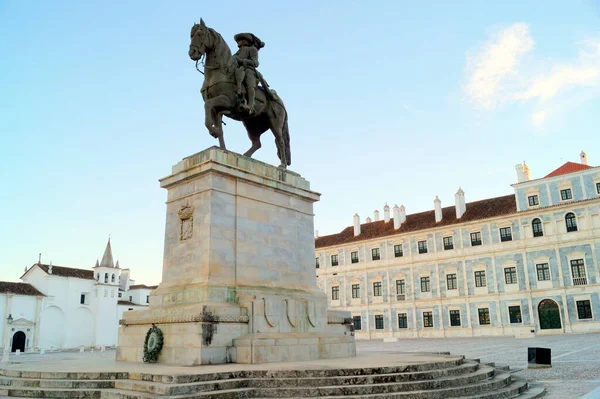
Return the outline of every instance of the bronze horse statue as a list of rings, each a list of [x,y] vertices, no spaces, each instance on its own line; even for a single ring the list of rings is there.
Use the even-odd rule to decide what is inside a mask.
[[[249,157],[261,147],[260,135],[269,129],[274,133],[278,156],[281,162],[280,167],[284,168],[291,164],[290,143],[287,112],[283,103],[274,91],[269,89],[263,79],[256,92],[255,106],[251,113],[244,109],[237,94],[235,72],[237,65],[229,47],[220,34],[213,29],[206,26],[202,19],[199,24],[194,24],[191,30],[191,42],[189,50],[189,57],[197,64],[204,56],[204,82],[202,88],[202,94],[205,104],[205,124],[210,134],[219,140],[219,144],[222,149],[226,149],[223,136],[222,121],[223,114],[234,120],[242,121],[246,129],[253,146],[243,154]]]

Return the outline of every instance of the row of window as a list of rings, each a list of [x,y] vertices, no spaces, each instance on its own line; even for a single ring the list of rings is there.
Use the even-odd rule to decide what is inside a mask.
[[[576,301],[578,319],[593,319],[591,304],[589,300]],[[508,309],[510,323],[522,323],[521,306],[509,306]],[[491,325],[489,308],[478,308],[478,317],[479,325]],[[432,310],[422,312],[423,328],[434,328],[433,315]],[[449,310],[449,314],[450,326],[461,326],[461,321],[460,310]],[[408,320],[407,313],[398,313],[397,317],[399,329],[408,329]],[[383,314],[374,315],[375,323],[375,329],[380,330],[384,329],[384,323]],[[354,330],[362,330],[361,316],[353,316],[353,320]]]
[[[577,219],[574,213],[570,212],[565,215],[566,232],[574,232],[578,230],[577,225]],[[540,237],[544,235],[542,222],[539,218],[535,218],[532,222],[533,237]],[[500,233],[500,241],[505,242],[512,241],[512,231],[511,227],[504,227],[499,229]],[[470,235],[471,246],[478,246],[482,245],[482,237],[481,232],[472,232]],[[447,236],[443,238],[443,244],[444,250],[450,250],[454,249],[453,236]],[[428,253],[427,240],[418,241],[418,253],[423,254]],[[375,261],[381,259],[380,248],[371,248],[371,260]],[[402,245],[398,244],[394,246],[394,257],[403,257],[403,252]],[[351,251],[351,263],[359,263],[358,251]],[[339,266],[338,254],[331,255],[331,266]],[[320,268],[319,256],[316,259],[316,268]]]
[[[560,190],[560,193],[561,201],[566,201],[571,200],[573,199],[572,190],[569,188],[564,189]],[[540,204],[538,195],[532,195],[528,196],[528,203],[530,207],[534,206],[538,206]],[[596,188],[597,194],[600,194],[600,183],[596,183]]]
[[[587,284],[587,278],[583,259],[576,259],[570,261],[572,276],[574,285],[583,285]],[[536,264],[537,281],[549,281],[551,278],[549,264],[547,263]],[[504,270],[504,280],[506,284],[518,284],[516,267],[506,267]],[[476,287],[487,287],[486,271],[481,271],[474,271],[474,281]],[[446,274],[446,280],[447,290],[458,290],[456,273]],[[420,277],[420,292],[431,292],[431,280],[429,276]],[[398,279],[396,282],[396,295],[405,295],[406,291],[406,284],[405,279]],[[382,282],[373,282],[373,296],[377,297],[382,295]],[[351,289],[352,298],[360,298],[360,284],[352,284]],[[339,286],[332,286],[332,300],[339,300]]]
[[[118,277],[114,274],[113,273],[110,277],[111,284],[112,282],[113,284],[116,280],[116,278],[118,278],[120,281],[120,276]],[[109,281],[109,273],[105,273],[104,276],[104,283],[108,283]],[[98,273],[96,273],[96,280],[99,281],[100,279],[100,274]]]

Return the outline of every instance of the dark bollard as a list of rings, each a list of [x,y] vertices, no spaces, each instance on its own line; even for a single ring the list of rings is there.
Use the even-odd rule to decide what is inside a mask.
[[[552,367],[551,362],[551,348],[528,347],[528,368],[548,368]]]

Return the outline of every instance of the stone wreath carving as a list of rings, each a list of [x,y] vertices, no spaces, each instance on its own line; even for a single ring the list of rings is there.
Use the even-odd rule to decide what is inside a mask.
[[[156,363],[159,355],[163,347],[164,337],[162,331],[157,327],[153,324],[151,328],[148,331],[145,338],[143,350],[143,361],[147,363]]]

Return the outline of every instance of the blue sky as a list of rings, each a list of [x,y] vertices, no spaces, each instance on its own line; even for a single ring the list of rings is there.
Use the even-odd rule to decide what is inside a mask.
[[[161,274],[166,193],[158,183],[180,159],[218,143],[204,129],[200,75],[187,55],[190,25],[202,18],[234,46],[233,34],[250,30],[267,43],[260,53],[260,70],[285,102],[289,112],[293,170],[302,174],[323,197],[315,207],[315,227],[322,235],[334,233],[351,224],[354,212],[364,219],[385,204],[405,204],[408,214],[429,209],[438,194],[444,206],[451,205],[457,188],[462,185],[468,201],[509,194],[516,179],[514,165],[526,160],[534,177],[541,177],[568,160],[577,161],[580,150],[587,151],[591,165],[600,165],[598,119],[600,104],[600,1],[489,2],[317,1],[227,1],[28,2],[0,0],[0,179],[0,280],[17,281],[24,268],[36,262],[40,251],[44,262],[82,268],[93,266],[111,234],[114,255],[139,283],[159,283]],[[230,121],[224,129],[229,150],[242,153],[251,145],[241,124]],[[272,136],[267,133],[255,157],[268,163],[278,163]]]

